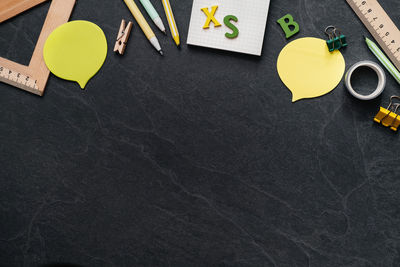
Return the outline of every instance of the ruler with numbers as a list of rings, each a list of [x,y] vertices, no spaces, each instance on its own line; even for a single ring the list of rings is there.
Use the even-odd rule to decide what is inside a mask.
[[[400,31],[384,10],[377,0],[346,0],[347,2],[359,17],[363,23],[367,28],[396,67],[400,71]]]
[[[41,32],[37,42],[29,65],[23,65],[12,61],[2,57],[0,57],[0,81],[32,93],[42,96],[50,73],[43,59],[43,49],[45,42],[52,31],[68,21],[73,9],[76,0],[52,0],[50,7]],[[0,0],[0,23],[1,23],[23,12],[48,0]]]
[[[16,87],[30,92],[34,92],[39,91],[39,88],[37,84],[37,80],[33,78],[19,72],[0,66],[0,81],[6,83],[7,83]]]

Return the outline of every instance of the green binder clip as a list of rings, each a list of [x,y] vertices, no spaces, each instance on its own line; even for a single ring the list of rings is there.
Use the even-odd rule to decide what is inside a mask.
[[[347,45],[346,36],[342,34],[341,34],[340,30],[339,30],[334,26],[328,26],[325,30],[326,35],[330,38],[327,41],[327,45],[330,52],[332,52],[336,50],[340,50],[342,48],[347,47],[348,43]]]

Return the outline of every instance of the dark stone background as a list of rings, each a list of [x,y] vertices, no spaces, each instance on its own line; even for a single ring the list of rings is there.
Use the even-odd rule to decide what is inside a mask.
[[[386,106],[390,96],[400,92],[397,83],[389,75],[387,89],[377,101],[361,102],[350,97],[342,84],[329,95],[292,104],[290,93],[279,80],[275,66],[278,54],[287,42],[275,21],[290,11],[300,24],[301,32],[297,37],[311,36],[324,38],[323,29],[329,24],[338,25],[348,37],[349,46],[344,53],[348,67],[361,60],[368,59],[376,61],[362,40],[362,34],[369,34],[344,0],[272,0],[262,58],[188,46],[186,42],[192,0],[171,0],[184,44],[179,51],[170,38],[157,32],[165,52],[165,58],[157,55],[139,29],[135,28],[125,56],[119,57],[111,52],[121,19],[133,19],[121,0],[79,0],[72,16],[73,20],[84,19],[97,23],[105,31],[110,48],[106,64],[82,92],[76,84],[51,76],[44,97],[35,96],[0,83],[0,266],[38,266],[51,263],[67,263],[85,266],[400,266],[400,175],[399,136],[372,122],[380,104]],[[0,25],[0,55],[27,64],[49,5],[47,3]],[[395,21],[399,23],[400,1],[380,0]],[[375,81],[369,78],[356,82],[361,86],[373,88]],[[156,8],[163,14],[161,1],[154,1]]]

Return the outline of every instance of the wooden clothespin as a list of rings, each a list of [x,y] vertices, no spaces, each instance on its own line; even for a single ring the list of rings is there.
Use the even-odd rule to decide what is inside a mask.
[[[122,20],[121,25],[119,31],[114,49],[114,52],[118,52],[121,56],[122,55],[124,54],[127,43],[128,40],[133,26],[132,22],[129,22],[127,26],[126,25],[126,21],[124,20]]]

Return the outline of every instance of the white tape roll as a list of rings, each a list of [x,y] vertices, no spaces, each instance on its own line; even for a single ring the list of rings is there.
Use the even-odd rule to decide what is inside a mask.
[[[346,74],[345,79],[345,84],[350,94],[357,98],[361,100],[371,100],[376,98],[384,91],[386,84],[386,76],[384,71],[377,63],[370,61],[362,61],[355,64],[350,68]],[[356,69],[360,68],[358,67],[368,67],[374,70],[376,73],[378,77],[378,85],[376,89],[372,94],[368,95],[363,95],[356,92],[353,88],[351,83],[351,79],[352,75]]]

